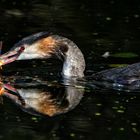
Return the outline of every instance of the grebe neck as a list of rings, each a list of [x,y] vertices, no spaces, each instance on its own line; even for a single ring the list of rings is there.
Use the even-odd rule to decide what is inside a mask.
[[[85,64],[85,60],[83,55],[81,51],[77,46],[75,43],[68,39],[64,37],[56,36],[55,37],[58,42],[60,39],[60,42],[58,43],[62,44],[60,49],[61,51],[64,55],[64,60],[62,73],[64,77],[76,77],[80,78],[84,77]],[[66,48],[67,46],[67,50]]]
[[[69,46],[69,49],[67,53],[66,54],[65,60],[63,65],[63,69],[62,72],[64,76],[69,77],[84,77],[85,63],[85,61],[82,53],[78,47],[76,46],[73,47]]]

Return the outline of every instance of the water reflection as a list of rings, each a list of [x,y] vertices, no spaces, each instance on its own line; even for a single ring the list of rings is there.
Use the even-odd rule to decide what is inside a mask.
[[[84,88],[79,88],[73,85],[66,85],[57,83],[48,85],[47,82],[43,82],[43,84],[41,84],[41,81],[35,81],[29,82],[29,77],[26,81],[26,79],[24,79],[24,83],[22,77],[21,79],[18,77],[17,81],[21,81],[23,82],[12,83],[11,85],[9,84],[1,83],[1,94],[11,99],[15,103],[23,110],[31,114],[38,115],[45,115],[52,116],[60,114],[65,113],[75,108],[79,103],[83,96],[84,92]]]

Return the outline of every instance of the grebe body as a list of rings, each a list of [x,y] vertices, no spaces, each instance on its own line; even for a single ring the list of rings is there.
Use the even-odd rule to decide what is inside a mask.
[[[99,81],[106,82],[110,87],[110,83],[111,84],[117,88],[125,88],[134,90],[136,89],[140,89],[140,63],[136,63],[123,67],[115,68],[104,70],[100,72],[94,74],[92,77],[94,80]]]

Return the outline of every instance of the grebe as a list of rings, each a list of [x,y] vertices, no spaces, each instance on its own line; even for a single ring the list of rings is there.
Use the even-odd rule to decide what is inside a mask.
[[[63,59],[64,61],[62,73],[63,73],[64,77],[84,77],[85,63],[84,57],[82,53],[75,43],[68,39],[64,37],[56,35],[50,35],[46,32],[41,32],[24,38],[16,44],[14,46],[9,52],[0,56],[0,66],[1,66],[16,60],[37,59],[45,59],[49,58],[54,55],[56,55],[59,59]],[[136,63],[136,64],[129,65],[125,67],[119,68],[115,68],[106,70],[93,74],[91,77],[93,80],[98,81],[106,86],[109,86],[104,81],[111,83],[111,86],[114,85],[117,87],[120,87],[125,85],[130,87],[130,89],[135,89],[139,88],[140,90],[140,63]]]
[[[0,56],[0,64],[1,66],[16,60],[36,59],[45,59],[49,58],[54,55],[55,55],[60,59],[64,59],[64,61],[62,73],[65,77],[84,77],[85,63],[84,57],[81,51],[74,42],[64,37],[56,35],[50,35],[46,32],[41,32],[27,37],[23,39],[16,44],[14,46],[9,52]]]

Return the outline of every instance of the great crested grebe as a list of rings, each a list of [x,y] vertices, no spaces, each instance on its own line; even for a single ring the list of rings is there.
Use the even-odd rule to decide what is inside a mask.
[[[39,32],[39,33],[29,36],[23,39],[16,44],[14,46],[9,52],[0,56],[0,66],[10,63],[16,60],[38,59],[46,59],[51,57],[54,55],[56,55],[59,59],[63,59],[64,61],[62,73],[65,77],[84,77],[85,63],[84,57],[81,51],[74,42],[64,37],[56,35],[51,35],[46,32]]]
[[[24,38],[16,44],[14,46],[9,52],[0,56],[0,66],[1,66],[16,60],[37,59],[45,59],[49,58],[54,55],[55,55],[59,58],[64,60],[63,68],[62,72],[65,77],[77,77],[79,78],[84,77],[85,63],[84,57],[82,53],[75,43],[68,39],[64,37],[56,35],[50,35],[46,32],[41,32]],[[119,68],[115,68],[106,70],[96,73],[90,77],[96,81],[105,81],[111,83],[115,83],[115,86],[120,87],[123,85],[130,86],[130,88],[135,89],[139,88],[140,90],[140,63],[136,63],[136,64],[129,65],[125,67]],[[106,87],[106,82],[105,85]]]

